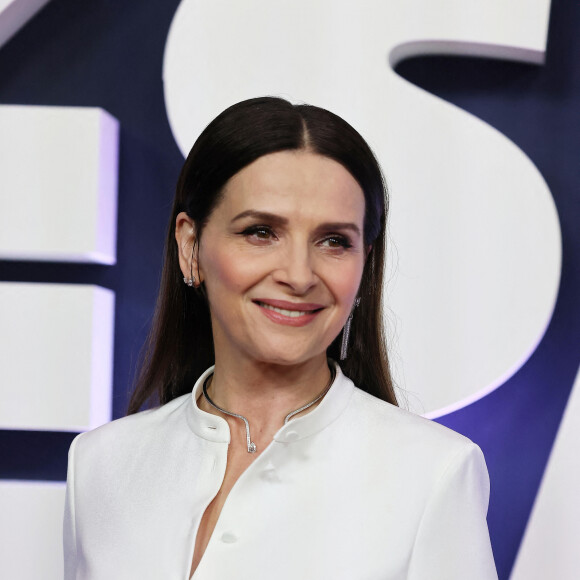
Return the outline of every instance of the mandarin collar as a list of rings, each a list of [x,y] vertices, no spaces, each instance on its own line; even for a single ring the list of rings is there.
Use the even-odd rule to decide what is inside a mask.
[[[278,430],[274,436],[274,441],[286,443],[299,440],[319,432],[332,423],[345,409],[354,390],[354,385],[342,372],[339,365],[335,361],[329,360],[335,370],[335,377],[330,388],[324,397],[314,410],[300,417],[292,419]],[[214,372],[214,366],[210,366],[199,378],[194,385],[189,403],[190,410],[187,414],[188,425],[195,434],[208,441],[226,443],[230,443],[230,432],[227,421],[223,418],[201,410],[197,404],[197,400],[202,393],[203,382]]]

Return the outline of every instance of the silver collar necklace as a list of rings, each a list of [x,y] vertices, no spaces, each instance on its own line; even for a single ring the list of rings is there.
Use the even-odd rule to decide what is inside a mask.
[[[208,403],[217,410],[225,414],[242,420],[245,425],[247,449],[248,453],[255,453],[257,450],[256,444],[251,440],[249,422],[244,416],[225,410],[214,403],[209,396],[207,392],[207,384],[209,380],[213,375],[213,374],[205,379],[202,387],[204,396]],[[330,388],[335,378],[336,373],[334,368],[330,367],[331,374],[329,382],[321,394],[317,396],[314,400],[289,413],[284,420],[284,426],[294,416],[309,408],[323,398]]]

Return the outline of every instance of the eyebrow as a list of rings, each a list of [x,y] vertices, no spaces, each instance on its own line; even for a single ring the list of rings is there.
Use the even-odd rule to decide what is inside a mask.
[[[240,213],[233,218],[231,222],[234,222],[248,217],[279,225],[288,225],[288,219],[268,212],[264,212],[250,209]],[[318,230],[350,230],[359,236],[361,235],[360,228],[355,223],[349,222],[325,222],[317,227]]]
[[[282,225],[286,225],[289,221],[285,218],[271,213],[258,211],[254,210],[247,210],[235,216],[231,221],[234,222],[244,218],[249,217],[265,221]]]

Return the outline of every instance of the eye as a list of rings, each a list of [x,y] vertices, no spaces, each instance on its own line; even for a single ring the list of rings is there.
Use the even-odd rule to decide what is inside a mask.
[[[347,249],[352,247],[352,243],[348,237],[338,234],[332,234],[324,238],[321,242],[323,246],[334,249],[338,249],[342,248]]]
[[[273,231],[269,226],[259,225],[255,225],[247,228],[240,232],[241,235],[252,240],[260,242],[268,241],[276,238],[276,237]]]

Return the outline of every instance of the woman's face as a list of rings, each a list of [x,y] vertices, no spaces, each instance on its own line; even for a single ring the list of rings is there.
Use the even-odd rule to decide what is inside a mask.
[[[223,197],[211,215],[200,237],[197,268],[201,279],[205,284],[211,311],[216,359],[236,360],[240,357],[271,364],[298,364],[325,353],[328,347],[341,330],[351,310],[359,287],[367,251],[364,245],[363,228],[365,201],[361,186],[343,166],[331,159],[306,151],[284,151],[263,156],[231,178],[224,188]]]

